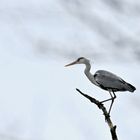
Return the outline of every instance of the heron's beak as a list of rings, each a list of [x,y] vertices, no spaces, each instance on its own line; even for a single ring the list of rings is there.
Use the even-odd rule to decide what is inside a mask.
[[[75,61],[69,64],[65,65],[65,67],[73,65],[77,63],[77,61]]]

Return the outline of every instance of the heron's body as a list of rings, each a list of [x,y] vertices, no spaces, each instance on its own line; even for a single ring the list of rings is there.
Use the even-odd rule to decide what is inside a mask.
[[[93,75],[96,85],[105,90],[109,90],[108,91],[110,90],[114,92],[119,91],[128,91],[133,92],[135,89],[132,85],[126,82],[121,78],[114,74],[108,71],[103,70],[99,70]]]
[[[102,70],[98,70],[93,76],[90,71],[91,67],[90,62],[89,60],[83,57],[78,58],[76,61],[75,61],[65,66],[68,66],[76,64],[85,64],[86,67],[84,71],[85,74],[90,81],[97,86],[105,90],[109,91],[109,92],[111,96],[111,98],[106,100],[102,101],[103,102],[107,101],[112,100],[111,107],[110,105],[109,114],[111,109],[111,108],[115,98],[116,98],[116,96],[114,92],[121,91],[126,91],[133,92],[137,89],[135,87],[128,83],[123,80],[123,79],[116,75],[108,71]],[[111,93],[112,91],[113,95]]]

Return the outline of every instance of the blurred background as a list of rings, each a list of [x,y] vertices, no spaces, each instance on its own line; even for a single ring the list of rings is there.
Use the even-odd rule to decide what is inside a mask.
[[[106,99],[110,96],[108,93],[91,84],[83,73],[84,66],[80,65],[67,68],[64,68],[64,65],[82,56],[91,60],[92,67],[92,73],[99,69],[104,69],[112,72],[120,76],[125,80],[133,85],[138,89],[133,93],[125,92],[117,93],[117,98],[114,104],[111,114],[112,120],[117,126],[117,132],[119,140],[140,140],[139,128],[140,124],[140,99],[139,88],[140,84],[139,80],[140,76],[140,1],[138,0],[59,0],[3,0],[0,5],[0,140],[89,140],[93,139],[100,140],[102,139],[107,140],[111,139],[109,129],[100,110],[86,99],[76,92],[75,88],[79,88],[84,92],[100,100]],[[104,104],[108,107],[110,103]]]

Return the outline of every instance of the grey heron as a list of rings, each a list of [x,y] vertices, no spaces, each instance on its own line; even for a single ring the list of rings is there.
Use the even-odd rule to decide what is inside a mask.
[[[134,86],[128,83],[118,76],[108,71],[102,70],[100,70],[96,71],[94,75],[92,75],[90,71],[91,67],[90,62],[89,60],[83,57],[81,57],[79,58],[75,61],[69,64],[65,65],[65,67],[70,66],[76,64],[85,64],[86,67],[84,71],[85,74],[90,81],[91,82],[95,85],[101,88],[102,89],[107,90],[109,93],[111,97],[111,98],[105,100],[100,102],[101,103],[103,103],[111,100],[110,108],[109,109],[108,114],[110,114],[111,109],[114,102],[114,100],[116,97],[115,92],[120,91],[126,91],[133,92],[137,89]]]

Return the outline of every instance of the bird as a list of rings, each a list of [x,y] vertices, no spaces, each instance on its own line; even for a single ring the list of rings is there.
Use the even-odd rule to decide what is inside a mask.
[[[104,70],[97,70],[94,75],[90,72],[91,68],[90,60],[84,57],[81,57],[79,58],[73,62],[66,65],[64,66],[66,67],[71,66],[77,64],[85,64],[85,68],[84,72],[87,77],[88,78],[90,82],[104,90],[108,91],[111,97],[111,98],[101,101],[100,103],[105,103],[103,102],[111,101],[110,107],[109,108],[108,115],[110,114],[112,106],[116,97],[115,91],[116,92],[121,91],[126,91],[133,92],[137,89],[134,86],[129,83],[125,81],[121,78],[115,74],[111,72]]]

